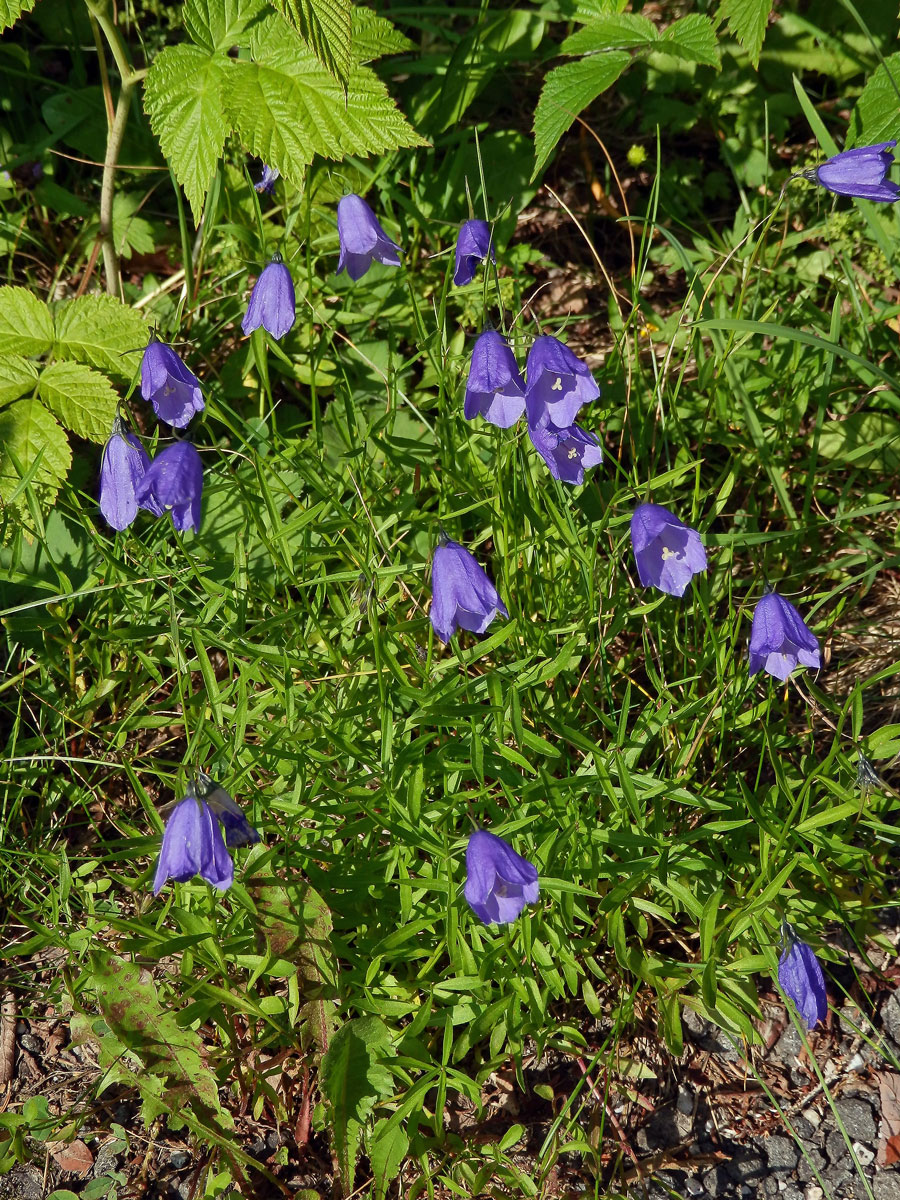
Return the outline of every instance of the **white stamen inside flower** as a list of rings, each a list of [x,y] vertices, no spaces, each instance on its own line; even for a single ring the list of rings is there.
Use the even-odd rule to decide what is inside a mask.
[[[557,376],[555,382],[551,386],[551,390],[556,391],[562,391],[562,381],[561,377]]]

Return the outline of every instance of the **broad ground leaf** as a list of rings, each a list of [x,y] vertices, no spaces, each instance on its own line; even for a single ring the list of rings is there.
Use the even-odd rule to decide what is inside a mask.
[[[30,11],[34,6],[36,0],[0,0],[0,32],[12,26],[22,14]]]
[[[374,1180],[374,1200],[385,1200],[390,1183],[398,1176],[409,1149],[409,1138],[400,1124],[389,1118],[378,1122],[372,1134],[367,1139],[367,1147]]]
[[[58,418],[65,428],[79,436],[103,445],[110,436],[113,420],[117,412],[118,396],[106,377],[85,364],[76,362],[55,362],[41,373],[39,381],[39,394],[46,407]]]
[[[38,377],[37,369],[31,361],[19,355],[5,355],[0,355],[0,405],[4,405],[34,390]]]
[[[748,55],[754,67],[758,66],[760,51],[765,35],[769,14],[772,7],[772,0],[722,0],[716,15],[717,24],[726,21],[731,32]]]
[[[323,1094],[330,1103],[336,1154],[345,1190],[352,1189],[361,1128],[377,1102],[390,1096],[393,1090],[392,1076],[381,1060],[391,1047],[390,1033],[378,1017],[368,1016],[349,1021],[338,1030],[321,1065],[319,1083]]]
[[[372,9],[361,5],[354,5],[352,12],[351,55],[354,63],[364,63],[384,56],[412,50],[416,45],[384,17],[375,13]]]
[[[709,18],[700,14],[691,14],[674,22],[663,31],[656,48],[661,51],[690,62],[694,62],[716,67],[720,67],[720,52],[713,23]]]
[[[535,176],[539,173],[554,151],[560,139],[583,109],[614,83],[631,61],[631,57],[626,51],[613,51],[608,53],[593,55],[576,62],[565,64],[550,71],[545,80],[535,115]]]
[[[153,979],[149,972],[124,959],[96,952],[91,959],[91,982],[104,1017],[117,1039],[139,1057],[148,1075],[168,1083],[164,1097],[167,1107],[174,1112],[187,1105],[215,1116],[220,1124],[231,1125],[230,1115],[221,1109],[216,1078],[204,1060],[202,1044],[197,1033],[179,1026],[175,1013],[162,1007]]]
[[[199,223],[206,194],[230,128],[223,111],[222,84],[228,60],[211,55],[196,46],[180,45],[166,48],[155,57],[145,83],[144,102],[153,130],[178,181],[184,189],[195,218]]]
[[[50,312],[46,305],[29,290],[21,287],[5,286],[0,288],[0,353],[16,353],[28,356],[44,354],[51,348],[53,337],[53,327]]]
[[[193,41],[211,54],[217,51],[227,52],[237,43],[248,27],[266,11],[267,5],[261,0],[186,0],[183,9],[184,22]]]
[[[96,367],[115,376],[130,380],[134,376],[148,338],[147,322],[138,311],[109,296],[91,295],[64,302],[55,312],[56,339],[53,350],[56,357],[73,359]]]
[[[852,137],[848,139],[847,148],[857,145],[870,145],[896,138],[900,124],[898,117],[898,101],[895,81],[900,71],[900,52],[884,60],[868,81],[857,102],[851,121]]]
[[[35,396],[14,402],[0,411],[0,497],[8,504],[19,487],[23,476],[30,477],[43,502],[50,503],[55,496],[59,485],[71,466],[71,452],[65,432],[53,416]]]
[[[293,25],[327,71],[346,87],[349,81],[351,62],[351,0],[273,0],[274,4]]]

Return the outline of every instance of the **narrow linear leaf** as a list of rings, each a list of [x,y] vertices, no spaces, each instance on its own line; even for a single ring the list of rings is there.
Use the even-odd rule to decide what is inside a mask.
[[[16,353],[28,356],[41,355],[50,350],[53,340],[53,327],[51,315],[47,305],[26,288],[11,286],[0,287],[0,353]]]
[[[281,13],[296,29],[325,69],[344,85],[348,84],[351,65],[351,13],[352,7],[351,0],[271,0]]]
[[[12,26],[23,14],[32,10],[36,0],[0,0],[0,32]]]
[[[772,0],[722,0],[716,16],[717,23],[727,22],[728,28],[748,55],[754,67],[758,67],[760,53],[772,5]]]
[[[54,346],[54,356],[61,358],[69,358],[87,364],[124,379],[132,379],[148,336],[148,326],[144,316],[111,296],[91,295],[64,302],[55,313],[56,338]]]
[[[166,48],[155,57],[145,83],[144,102],[153,130],[169,163],[191,206],[195,221],[199,223],[206,194],[230,128],[225,116],[222,100],[222,83],[228,60],[213,57],[198,47],[187,45]]]
[[[75,362],[57,362],[46,368],[39,378],[39,394],[46,407],[60,420],[64,427],[79,436],[103,445],[110,435],[113,420],[116,414],[118,397],[107,378],[87,365]]]
[[[31,361],[19,355],[0,355],[0,405],[5,405],[34,390],[38,377],[37,369]]]
[[[268,9],[263,0],[186,0],[183,9],[184,22],[193,41],[200,47],[210,53],[230,50],[238,41],[247,28]]]
[[[66,476],[71,465],[71,450],[65,432],[53,416],[35,396],[19,400],[0,411],[0,496],[6,503],[10,502],[22,479],[19,469],[27,476],[37,463],[32,482],[39,488],[42,500],[49,504],[55,496],[60,483]]]
[[[584,108],[611,86],[631,62],[631,57],[626,51],[613,51],[608,53],[590,56],[577,62],[565,64],[550,71],[545,80],[535,115],[535,165],[533,177],[539,173],[556,148],[561,138]]]

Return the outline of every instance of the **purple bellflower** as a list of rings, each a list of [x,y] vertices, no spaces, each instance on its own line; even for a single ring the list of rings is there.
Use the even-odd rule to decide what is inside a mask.
[[[513,353],[506,341],[498,332],[488,329],[481,334],[474,345],[466,387],[464,413],[466,419],[471,420],[478,415],[501,428],[508,428],[514,424],[525,410],[525,387]]]
[[[641,585],[654,587],[670,595],[682,597],[694,574],[706,570],[707,558],[699,533],[686,525],[667,508],[651,503],[644,503],[635,508],[630,525],[632,545]]]
[[[254,185],[255,190],[261,194],[263,193],[272,194],[274,191],[275,184],[280,176],[280,170],[264,164],[261,177]]]
[[[167,821],[154,879],[154,894],[158,894],[170,877],[177,882],[184,882],[198,874],[220,891],[227,890],[233,881],[233,863],[227,851],[221,829],[209,804],[189,789],[187,795],[175,808]]]
[[[159,516],[167,509],[171,510],[173,525],[178,531],[197,530],[200,523],[203,470],[200,455],[190,442],[179,441],[159,452],[150,464],[134,490],[139,505]]]
[[[141,393],[144,399],[150,401],[159,419],[176,428],[186,428],[195,412],[203,411],[205,406],[198,378],[186,367],[177,353],[168,345],[153,338],[145,349],[141,365]]]
[[[585,470],[600,464],[603,459],[602,450],[596,437],[575,424],[566,429],[535,428],[529,424],[529,435],[534,446],[544,460],[554,478],[573,485],[583,483]]]
[[[432,564],[432,600],[430,618],[433,629],[442,642],[448,643],[457,627],[479,634],[483,634],[498,613],[507,618],[509,614],[494,585],[472,554],[461,545],[451,540],[445,540],[435,549]]]
[[[550,334],[537,337],[531,348],[526,362],[526,403],[529,427],[536,428],[567,429],[572,426],[581,407],[600,396],[600,389],[587,365],[564,344]]]
[[[779,958],[778,971],[778,981],[783,991],[795,1004],[808,1029],[812,1030],[818,1022],[824,1020],[827,1014],[826,986],[822,969],[811,947],[798,939],[786,922],[783,931],[785,947]]]
[[[261,325],[278,341],[293,327],[295,317],[295,293],[291,275],[280,254],[276,252],[269,263],[260,274],[253,288],[247,310],[242,322],[242,330],[247,337]]]
[[[150,464],[150,459],[137,437],[126,430],[120,416],[115,416],[112,433],[104,448],[101,460],[99,507],[104,518],[115,530],[122,531],[132,523],[137,513],[138,507],[135,491]]]
[[[490,254],[492,262],[496,262],[496,256],[492,241],[492,231],[486,220],[470,219],[461,225],[457,240],[455,254],[455,266],[453,280],[454,286],[463,286],[472,283],[478,264]]]
[[[248,822],[242,811],[227,791],[208,775],[203,772],[198,772],[194,787],[196,794],[209,806],[224,828],[226,845],[228,849],[257,843],[261,840],[259,832]]]
[[[820,166],[801,172],[802,176],[834,193],[881,202],[893,202],[900,198],[900,187],[885,177],[893,162],[892,148],[896,146],[896,139],[878,144],[847,150],[833,156]]]
[[[802,619],[794,606],[774,591],[762,596],[755,608],[752,621],[749,651],[751,676],[763,669],[784,683],[798,664],[819,669],[821,660],[818,640]]]
[[[340,274],[345,268],[352,280],[356,281],[366,273],[374,260],[385,265],[400,265],[400,246],[388,237],[368,203],[356,194],[348,194],[338,202],[337,218],[340,252],[336,273]]]
[[[539,896],[538,871],[532,863],[518,854],[504,839],[485,830],[476,830],[470,836],[466,851],[467,876],[464,891],[466,901],[482,922],[504,924],[515,921],[526,904],[536,903]]]

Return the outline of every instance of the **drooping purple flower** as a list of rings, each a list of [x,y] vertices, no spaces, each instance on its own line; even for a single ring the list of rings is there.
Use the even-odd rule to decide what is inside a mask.
[[[198,772],[194,786],[195,793],[209,806],[224,828],[226,845],[229,849],[257,843],[261,840],[259,832],[248,822],[242,811],[227,791],[208,775],[203,772]]]
[[[385,232],[368,203],[356,194],[348,194],[338,202],[337,218],[340,252],[336,273],[340,274],[345,268],[352,280],[356,281],[366,273],[374,260],[385,265],[400,265],[399,253],[401,248]]]
[[[141,393],[144,399],[150,401],[159,419],[176,428],[186,428],[195,412],[203,411],[205,406],[198,378],[185,365],[177,353],[168,345],[153,338],[145,349],[141,366]]]
[[[508,618],[508,612],[494,585],[472,554],[461,545],[451,540],[446,540],[435,549],[432,564],[432,600],[430,618],[433,629],[442,642],[448,643],[457,627],[482,635],[498,613]]]
[[[499,332],[486,329],[478,338],[473,348],[465,396],[464,414],[469,421],[479,415],[501,428],[508,428],[518,420],[525,408],[525,387],[512,350]]]
[[[526,403],[529,427],[537,428],[567,429],[572,426],[581,407],[600,396],[600,389],[587,365],[562,342],[550,335],[542,335],[537,338],[531,348],[526,362]]]
[[[567,429],[535,428],[529,423],[528,431],[533,444],[546,463],[554,478],[573,485],[583,483],[585,471],[601,463],[603,459],[602,450],[597,438],[577,425],[573,425]]]
[[[478,265],[489,253],[493,262],[496,262],[496,255],[492,242],[492,231],[486,220],[470,219],[461,225],[457,240],[455,254],[455,266],[453,280],[455,286],[463,286],[471,283]]]
[[[782,990],[795,1004],[808,1029],[812,1030],[818,1022],[824,1020],[827,1014],[827,1001],[825,981],[821,966],[810,946],[796,938],[789,926],[785,925],[786,945],[779,959],[778,978]]]
[[[247,310],[242,322],[242,330],[246,336],[259,327],[264,327],[277,341],[291,329],[295,319],[295,293],[291,275],[280,254],[275,252],[270,262],[262,271],[253,288]]]
[[[198,874],[221,892],[225,890],[233,883],[233,863],[227,851],[220,827],[210,806],[189,789],[185,797],[175,808],[167,821],[154,879],[154,894],[158,894],[170,877],[177,882],[184,882]]]
[[[896,146],[896,139],[877,144],[848,150],[833,156],[819,166],[800,173],[805,177],[836,194],[852,196],[879,202],[892,202],[900,199],[900,187],[885,177],[893,163],[892,149]]]
[[[751,676],[763,669],[784,683],[798,664],[814,668],[820,668],[821,660],[818,640],[804,622],[795,606],[775,592],[771,592],[761,597],[753,613],[749,651]]]
[[[515,851],[504,839],[485,830],[476,830],[470,836],[466,851],[467,876],[464,891],[466,901],[482,922],[503,924],[512,922],[518,917],[525,905],[537,902],[539,895],[538,872],[534,865]]]
[[[134,490],[139,505],[158,516],[170,509],[174,527],[180,531],[199,528],[203,479],[203,469],[199,453],[189,441],[179,441],[159,452],[150,464]]]
[[[254,185],[255,190],[260,194],[265,193],[270,194],[274,192],[275,183],[280,176],[280,172],[278,168],[271,167],[264,163],[261,177]]]
[[[120,417],[115,416],[112,433],[104,448],[101,460],[99,506],[102,514],[110,526],[120,532],[132,523],[137,513],[138,507],[135,490],[150,464],[150,459],[138,438],[126,430]]]
[[[694,573],[706,570],[707,558],[699,533],[686,525],[667,508],[651,503],[643,503],[636,508],[631,519],[631,540],[640,580],[643,586],[652,586],[670,595],[682,597]]]

